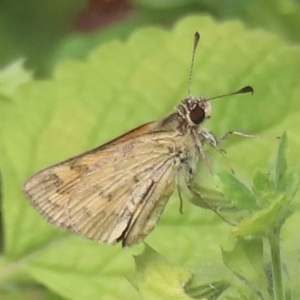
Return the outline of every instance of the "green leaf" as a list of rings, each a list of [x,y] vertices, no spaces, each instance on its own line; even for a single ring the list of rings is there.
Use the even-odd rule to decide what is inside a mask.
[[[185,289],[188,295],[194,299],[216,299],[226,291],[230,287],[230,283],[226,280],[220,278],[220,274],[216,272],[214,277],[219,277],[218,279],[214,278],[214,279],[210,278],[209,273],[208,275],[205,269],[200,272],[194,273],[192,279],[186,284]]]
[[[281,142],[279,146],[276,164],[275,163],[274,178],[274,182],[276,187],[280,192],[281,190],[281,188],[282,182],[286,174],[287,170],[287,165],[285,151],[286,153],[287,143],[287,137],[285,132],[282,137]]]
[[[257,193],[259,201],[263,209],[254,214],[249,218],[242,221],[234,231],[235,235],[240,236],[251,235],[264,237],[268,237],[270,233],[274,231],[279,232],[282,225],[285,221],[294,211],[295,206],[291,202],[292,198],[295,194],[297,192],[299,179],[298,178],[298,172],[294,172],[288,169],[286,160],[287,138],[285,133],[280,142],[277,157],[273,169],[273,171],[268,174],[260,171],[255,174],[253,185],[253,190]]]
[[[244,184],[231,174],[227,172],[223,171],[218,174],[218,178],[222,186],[221,188],[223,192],[233,203],[233,204],[242,209],[247,209],[249,210],[258,209],[257,199],[256,198],[252,191]]]
[[[286,154],[287,150],[287,137],[285,133],[280,142],[278,151],[275,163],[271,171],[267,172],[257,171],[254,177],[252,190],[253,189],[254,193],[265,200],[271,197],[266,197],[266,194],[270,193],[274,193],[276,190],[279,194],[284,193],[288,198],[293,198],[297,192],[299,183],[299,171],[293,167],[287,168]],[[267,206],[269,202],[260,201],[262,206]]]
[[[282,219],[287,218],[285,213],[287,209],[288,204],[290,203],[290,199],[285,196],[281,195],[276,196],[271,194],[270,196],[269,204],[272,200],[272,204],[268,207],[259,211],[254,214],[249,218],[242,221],[233,231],[235,236],[246,236],[267,237],[270,231],[275,227],[282,225]]]
[[[202,94],[208,97],[228,92],[249,84],[254,86],[256,94],[252,97],[246,95],[227,98],[213,103],[213,116],[206,126],[218,136],[234,129],[252,133],[261,133],[276,136],[285,129],[290,136],[288,157],[297,167],[300,139],[297,129],[300,125],[300,93],[299,82],[300,50],[265,32],[247,30],[240,22],[225,22],[220,24],[207,17],[194,16],[182,20],[170,31],[149,27],[138,30],[124,43],[114,41],[97,48],[85,62],[69,61],[57,65],[52,79],[41,81],[32,79],[15,90],[5,104],[1,102],[0,113],[1,126],[0,135],[0,165],[3,181],[3,195],[2,210],[5,241],[4,263],[0,270],[0,284],[20,280],[34,280],[67,299],[96,299],[108,297],[115,299],[137,299],[137,293],[124,276],[133,271],[132,253],[139,249],[125,250],[118,246],[110,247],[85,240],[49,225],[29,204],[22,193],[22,185],[29,176],[43,168],[97,146],[141,124],[161,118],[173,112],[173,108],[187,96],[187,86],[194,32],[199,29],[201,36],[200,48],[197,54],[191,90],[197,96]],[[184,202],[184,215],[179,214],[179,198],[174,194],[171,198],[164,214],[155,230],[145,241],[173,262],[191,266],[201,264],[223,268],[218,246],[227,240],[228,226],[213,213]],[[234,139],[223,145],[228,153],[228,158],[236,173],[250,175],[258,166],[263,169],[275,144],[268,140]],[[200,164],[199,171],[209,176],[206,166]],[[159,271],[162,265],[152,266]],[[299,226],[296,221],[289,226]]]
[[[143,299],[159,299],[163,300],[172,299],[184,300],[193,299],[186,295],[183,287],[184,287],[191,277],[190,272],[186,269],[170,264],[159,255],[150,247],[146,243],[143,253],[135,257],[135,261],[137,270],[137,274],[135,275],[134,284],[138,289]]]
[[[288,170],[287,167],[286,157],[287,145],[287,137],[286,132],[282,137],[282,139],[278,150],[277,161],[274,167],[274,184],[276,188],[279,192],[282,192],[292,197],[295,195],[298,189],[299,181],[299,171],[292,170]]]
[[[283,270],[283,264],[281,261],[281,241],[280,232],[282,226],[289,216],[293,214],[295,206],[291,201],[297,190],[298,186],[298,176],[293,175],[298,174],[288,168],[286,156],[287,148],[287,138],[285,133],[280,142],[276,160],[271,172],[264,172],[260,171],[256,172],[253,183],[253,190],[262,208],[254,213],[249,217],[240,222],[233,231],[234,236],[238,237],[233,250],[230,252],[223,252],[223,259],[225,263],[234,273],[236,277],[246,281],[246,285],[259,297],[263,299],[269,299],[268,289],[275,299],[285,299],[285,295],[291,295],[290,289],[284,289]],[[258,242],[262,245],[265,239],[269,242],[271,258],[270,258],[272,269],[271,273],[272,282],[268,283],[266,282],[263,268],[264,263],[261,251],[259,260],[255,260],[255,252],[251,247]],[[240,267],[246,265],[242,257],[248,257],[257,262],[255,269],[261,269],[259,278],[263,278],[258,280],[251,272],[247,272],[247,265],[244,270]],[[227,182],[223,180],[225,187],[230,185],[231,181]],[[233,189],[239,190],[238,184],[237,187],[233,186]],[[236,193],[236,197],[239,198],[239,193]]]
[[[246,293],[256,295],[259,300],[259,296],[263,296],[263,299],[268,299],[268,286],[267,281],[263,267],[264,266],[263,253],[263,243],[261,239],[256,239],[246,240],[238,237],[233,249],[228,251],[224,250],[222,252],[223,260],[226,265],[245,285],[242,289]],[[249,295],[246,299],[251,299]]]
[[[259,197],[263,197],[265,195],[266,191],[271,191],[275,189],[274,183],[271,179],[270,176],[271,175],[266,172],[261,170],[257,170],[254,175],[252,189],[255,194]]]

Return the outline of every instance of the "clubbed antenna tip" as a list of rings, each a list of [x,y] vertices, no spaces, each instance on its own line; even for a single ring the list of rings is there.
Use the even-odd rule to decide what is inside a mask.
[[[188,86],[188,95],[190,95],[190,88],[192,79],[193,69],[194,65],[195,55],[200,38],[200,36],[199,32],[195,32],[194,37],[194,42],[192,56],[190,71],[189,75]]]

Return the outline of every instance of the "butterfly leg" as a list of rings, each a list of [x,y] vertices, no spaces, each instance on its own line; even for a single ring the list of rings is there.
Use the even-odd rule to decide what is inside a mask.
[[[206,165],[211,175],[213,175],[213,174],[210,163],[209,162],[203,149],[203,142],[207,141],[205,140],[207,139],[211,139],[211,142],[216,141],[217,143],[217,141],[211,133],[210,135],[208,131],[208,137],[206,138],[204,135],[206,133],[202,132],[201,132],[199,137],[198,132],[197,135],[195,137],[195,142],[196,140],[197,147],[202,157],[202,158]]]
[[[222,155],[226,154],[226,151],[220,147],[220,139],[219,139],[216,138],[213,134],[214,133],[204,130],[201,132],[201,136],[204,142],[208,143],[210,146],[218,150]],[[222,141],[224,139],[222,138],[221,138]]]
[[[181,191],[181,188],[179,184],[177,184],[177,189],[179,197],[180,203],[179,207],[179,211],[182,215],[183,213],[183,203]]]
[[[226,151],[222,148],[220,146],[220,140],[215,137],[212,132],[211,132],[204,130],[201,133],[201,135],[205,142],[209,144],[210,146],[214,148],[220,153],[227,164],[232,174],[234,174],[234,171],[225,155],[226,153]]]
[[[230,131],[220,138],[216,138],[213,134],[214,133],[204,130],[201,133],[202,138],[203,136],[204,141],[208,143],[210,145],[215,148],[219,148],[223,153],[225,153],[227,152],[218,146],[223,142],[223,141],[227,139],[231,136],[233,135],[242,137],[247,138],[259,138],[264,136],[250,134],[238,131],[232,130],[234,131]],[[275,138],[279,138],[281,137],[277,137]]]
[[[221,142],[225,140],[229,137],[233,135],[234,135],[247,138],[261,138],[272,139],[276,138],[277,139],[281,139],[281,137],[279,136],[274,137],[259,135],[255,135],[241,132],[237,131],[230,131],[227,133],[221,138],[217,141]]]
[[[227,223],[230,225],[234,225],[230,222],[219,213],[215,207],[214,207],[210,204],[205,199],[201,194],[201,193],[193,188],[192,183],[192,181],[193,177],[191,172],[189,178],[189,179],[186,184],[187,184],[188,189],[189,189],[193,196],[197,198],[197,200],[198,200],[204,204],[203,206],[205,207],[205,206],[213,211],[222,219]],[[194,204],[196,204],[195,202]],[[200,204],[199,206],[201,206]]]
[[[239,136],[247,138],[256,138],[260,136],[256,135],[241,132],[237,131],[230,131],[227,133],[217,141],[220,142],[221,142],[225,140],[229,137],[233,135]]]

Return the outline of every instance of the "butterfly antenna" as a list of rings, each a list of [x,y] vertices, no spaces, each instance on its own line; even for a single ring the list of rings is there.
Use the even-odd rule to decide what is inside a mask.
[[[214,99],[217,99],[233,95],[248,93],[252,93],[252,94],[254,93],[254,89],[250,86],[247,86],[243,87],[243,88],[239,90],[234,92],[221,95],[206,99],[210,101]]]
[[[194,63],[196,50],[200,39],[200,35],[197,31],[194,36],[194,42],[192,56],[191,65],[189,74],[188,83],[188,95],[191,95],[190,90],[192,79]]]

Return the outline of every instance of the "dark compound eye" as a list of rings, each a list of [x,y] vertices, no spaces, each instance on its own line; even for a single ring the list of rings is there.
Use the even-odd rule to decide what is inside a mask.
[[[190,111],[190,116],[189,114],[191,121],[195,124],[199,124],[203,121],[205,117],[205,113],[204,109],[197,105],[195,108]]]

